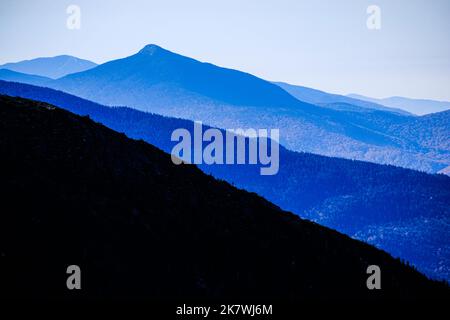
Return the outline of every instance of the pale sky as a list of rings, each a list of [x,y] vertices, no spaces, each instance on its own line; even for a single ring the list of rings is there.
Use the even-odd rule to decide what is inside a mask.
[[[251,73],[268,80],[287,82],[341,94],[356,93],[379,98],[396,95],[417,98],[425,98],[450,101],[450,0],[444,0],[327,0],[225,0],[166,0],[162,1],[70,0],[0,0],[0,64],[39,57],[68,54],[100,63],[134,54],[146,44],[153,43],[175,52],[200,60]],[[73,3],[81,8],[81,30],[71,30],[66,27],[67,7]],[[375,4],[381,9],[381,30],[369,30],[366,25],[368,6]]]

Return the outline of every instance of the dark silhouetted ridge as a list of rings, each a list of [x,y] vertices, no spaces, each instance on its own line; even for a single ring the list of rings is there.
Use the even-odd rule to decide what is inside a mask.
[[[436,279],[450,279],[450,256],[447,243],[447,236],[450,232],[450,178],[442,175],[432,175],[396,167],[302,153],[293,152],[281,147],[279,172],[271,177],[260,175],[259,166],[251,165],[228,166],[218,165],[201,165],[200,169],[218,178],[229,182],[238,187],[258,194],[284,209],[358,239],[374,245],[397,257],[407,260],[425,274]],[[106,107],[84,99],[51,89],[11,82],[0,81],[0,94],[14,96],[46,102],[82,116],[88,115],[95,121],[99,122],[116,131],[123,132],[134,139],[141,139],[169,153],[177,142],[171,141],[171,133],[178,128],[186,128],[193,134],[194,128],[193,122],[139,111],[124,107]],[[408,128],[405,132],[418,132],[427,128],[436,128],[446,123],[445,114],[437,114],[417,118],[414,127]]]
[[[0,96],[0,148],[2,156],[0,162],[1,189],[0,230],[0,288],[1,295],[44,298],[103,297],[130,298],[134,297],[171,298],[202,297],[215,298],[238,297],[294,299],[319,297],[330,298],[356,297],[362,299],[396,297],[448,297],[448,287],[432,281],[379,250],[283,211],[255,194],[242,191],[204,174],[194,166],[172,164],[169,155],[142,141],[135,141],[94,122],[87,117],[81,117],[47,104],[24,99]],[[66,289],[66,267],[73,264],[80,265],[82,272],[82,290],[75,292]],[[382,291],[369,291],[366,287],[366,267],[372,264],[379,265],[382,271]]]

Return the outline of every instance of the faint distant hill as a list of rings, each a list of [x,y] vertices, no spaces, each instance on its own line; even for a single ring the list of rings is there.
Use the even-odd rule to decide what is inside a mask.
[[[355,94],[351,94],[347,96],[353,98],[380,104],[388,107],[395,108],[400,108],[407,111],[418,115],[422,115],[444,111],[450,109],[450,101],[440,101],[424,99],[414,99],[402,97],[392,97],[380,99],[372,98],[360,95]]]
[[[360,99],[342,95],[328,93],[320,90],[281,82],[272,82],[279,86],[298,99],[309,103],[323,106],[333,108],[337,105],[347,105],[349,111],[365,111],[354,107],[354,106],[366,109],[371,109],[392,112],[402,115],[411,115],[410,113],[398,108],[390,108],[375,102],[369,102],[365,99]],[[338,109],[342,111],[342,108]]]
[[[192,98],[210,99],[233,105],[272,106],[299,106],[303,104],[278,87],[250,74],[231,69],[221,68],[211,64],[198,61],[166,50],[156,45],[152,44],[146,46],[134,55],[102,64],[88,71],[69,75],[55,82],[53,87],[77,94],[83,97],[98,100],[104,103],[118,103],[122,101],[130,105],[134,105],[149,109],[153,106],[163,107]],[[108,92],[114,95],[108,97],[101,94]]]
[[[448,298],[450,288],[442,283],[434,282],[380,250],[286,212],[255,194],[240,190],[206,175],[192,165],[173,165],[169,155],[147,143],[130,139],[85,117],[81,117],[45,103],[0,95],[0,150],[4,151],[0,159],[1,193],[0,238],[0,297],[5,298],[62,299],[92,300],[105,299],[176,299],[183,303],[191,299],[258,299],[285,302],[319,298],[337,300],[348,298],[367,300],[418,298]],[[81,267],[82,289],[75,293],[66,288],[66,268],[73,263]],[[378,265],[381,270],[381,290],[368,290],[366,285],[368,265]]]
[[[93,62],[68,55],[60,55],[53,57],[45,57],[28,60],[0,65],[0,69],[6,69],[22,73],[41,76],[55,79],[72,73],[85,71],[96,66],[97,64]]]
[[[450,244],[447,236],[450,232],[450,178],[443,175],[430,175],[419,172],[396,167],[379,165],[371,163],[319,156],[313,154],[292,152],[280,146],[280,166],[278,174],[273,176],[261,176],[258,166],[250,165],[227,166],[221,165],[203,165],[199,166],[203,171],[243,189],[257,193],[284,209],[294,212],[301,216],[382,248],[395,256],[405,259],[416,266],[419,270],[434,278],[450,279]],[[107,107],[60,91],[23,84],[0,81],[0,93],[47,102],[80,115],[88,115],[93,119],[117,131],[126,133],[130,137],[144,140],[170,153],[175,143],[171,141],[171,133],[178,128],[184,128],[193,131],[193,122],[139,111],[125,107]],[[439,114],[422,117],[413,117],[414,121],[406,132],[421,130],[424,134],[433,132],[425,128],[438,127]],[[422,125],[414,126],[415,121],[419,122],[423,117],[426,122]],[[442,123],[444,127],[447,120],[443,118]]]

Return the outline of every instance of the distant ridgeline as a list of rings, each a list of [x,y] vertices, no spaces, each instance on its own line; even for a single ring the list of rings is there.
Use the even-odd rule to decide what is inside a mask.
[[[450,251],[448,239],[450,232],[450,178],[443,175],[431,175],[396,167],[320,156],[306,153],[291,152],[280,145],[279,154],[279,171],[274,176],[260,176],[260,166],[250,165],[199,165],[200,169],[236,186],[258,194],[284,209],[372,244],[408,261],[429,276],[436,278],[450,279]],[[170,153],[177,142],[171,141],[172,132],[180,128],[185,128],[194,136],[194,122],[161,116],[123,107],[107,107],[55,90],[16,83],[0,81],[0,93],[34,99],[47,102],[81,115],[88,115],[93,119],[117,131],[126,133],[131,138],[142,139]]]

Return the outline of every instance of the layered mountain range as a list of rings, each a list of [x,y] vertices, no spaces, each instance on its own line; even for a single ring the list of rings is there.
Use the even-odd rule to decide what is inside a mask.
[[[281,133],[281,143],[291,150],[400,166],[435,173],[450,166],[450,152],[447,141],[450,134],[447,112],[428,115],[424,118],[411,115],[404,111],[353,98],[311,91],[306,95],[298,95],[298,90],[289,86],[271,83],[247,73],[220,67],[176,54],[155,45],[148,45],[132,56],[107,62],[85,71],[70,74],[55,80],[30,78],[30,75],[10,74],[3,76],[0,71],[0,79],[22,82],[59,89],[105,105],[125,105],[139,110],[152,112],[168,116],[202,121],[209,125],[224,128],[279,128]],[[412,126],[417,131],[411,133]]]

